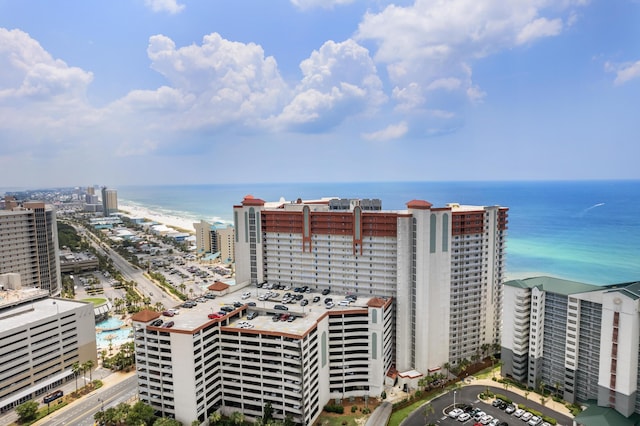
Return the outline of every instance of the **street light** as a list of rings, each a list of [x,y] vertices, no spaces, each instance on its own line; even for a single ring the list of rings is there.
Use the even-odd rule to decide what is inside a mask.
[[[453,401],[453,406],[454,410],[456,408],[456,404],[455,400],[456,396],[456,392],[454,389],[453,396],[454,398],[453,399],[454,403]]]

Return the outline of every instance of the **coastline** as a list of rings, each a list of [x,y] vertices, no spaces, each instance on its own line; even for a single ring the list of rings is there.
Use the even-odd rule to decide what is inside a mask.
[[[129,204],[120,204],[118,210],[124,214],[133,218],[142,218],[159,223],[178,230],[192,234],[195,234],[195,229],[193,226],[194,221],[184,218],[176,216],[163,214],[150,210],[146,208]]]

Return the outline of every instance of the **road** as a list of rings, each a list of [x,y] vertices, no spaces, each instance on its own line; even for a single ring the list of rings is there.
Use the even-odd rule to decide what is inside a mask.
[[[155,305],[158,301],[166,307],[171,307],[180,303],[177,299],[166,293],[153,282],[144,276],[144,272],[137,267],[131,264],[114,250],[103,243],[98,239],[92,233],[88,232],[81,228],[77,228],[85,238],[89,240],[99,253],[112,259],[114,267],[122,274],[123,278],[129,281],[133,281],[137,283],[137,290],[145,297],[149,297],[151,301],[151,305]]]
[[[101,409],[105,410],[111,407],[115,407],[120,403],[130,401],[137,395],[137,376],[134,375],[116,384],[107,388],[102,388],[76,401],[71,405],[51,415],[37,423],[40,426],[60,426],[64,425],[83,426],[94,426],[94,414]]]
[[[443,426],[450,425],[472,426],[474,423],[473,419],[461,423],[454,419],[450,419],[446,414],[452,406],[454,402],[454,393],[451,391],[441,396],[436,398],[431,402],[434,412],[425,417],[425,407],[417,410],[410,414],[403,422],[402,426],[423,426],[430,423]],[[456,404],[469,404],[475,407],[480,407],[484,412],[507,422],[511,425],[516,424],[526,424],[520,420],[489,404],[478,400],[478,395],[487,389],[487,386],[473,385],[470,386],[464,386],[456,390],[455,399]],[[504,395],[511,399],[516,403],[527,406],[539,411],[548,416],[554,418],[558,421],[558,425],[569,425],[573,424],[573,420],[566,416],[555,412],[531,399],[526,399],[522,396],[513,392],[507,391],[503,388],[495,387],[489,387],[492,392]]]

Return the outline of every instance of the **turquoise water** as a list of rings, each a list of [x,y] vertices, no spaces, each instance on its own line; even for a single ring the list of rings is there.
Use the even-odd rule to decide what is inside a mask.
[[[120,327],[125,323],[119,319],[114,317],[111,317],[107,319],[96,323],[96,328],[105,329],[110,329]]]
[[[546,182],[393,182],[371,183],[249,184],[126,187],[118,188],[119,198],[165,214],[180,215],[197,220],[203,219],[213,222],[221,220],[231,223],[233,205],[240,203],[246,194],[268,201],[304,199],[314,199],[330,196],[349,198],[380,198],[385,210],[405,209],[408,201],[415,199],[426,200],[439,207],[452,202],[475,205],[501,205],[509,208],[509,227],[507,243],[507,273],[514,275],[526,273],[543,273],[594,284],[609,284],[640,280],[640,181],[572,181]]]
[[[114,348],[132,340],[131,332],[132,332],[131,327],[122,328],[115,330],[107,330],[109,329],[123,326],[125,323],[117,318],[111,317],[106,320],[96,323],[96,329],[104,329],[108,331],[96,332],[96,344],[99,350],[102,349],[108,349],[110,340]]]

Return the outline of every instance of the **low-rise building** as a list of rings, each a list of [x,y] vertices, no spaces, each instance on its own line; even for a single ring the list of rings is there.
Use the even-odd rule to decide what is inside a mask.
[[[16,274],[8,274],[15,276],[2,280],[4,289],[0,293],[0,412],[4,412],[13,408],[20,404],[49,392],[75,377],[72,368],[74,362],[84,363],[90,360],[97,366],[96,337],[93,305],[89,303],[49,297],[48,291],[32,288],[22,289],[15,278]]]

